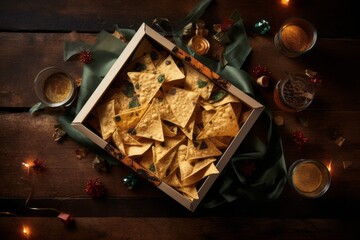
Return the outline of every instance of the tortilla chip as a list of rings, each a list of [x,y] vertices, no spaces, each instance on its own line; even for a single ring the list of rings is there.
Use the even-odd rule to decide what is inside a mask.
[[[168,173],[167,171],[173,160],[176,153],[176,148],[174,148],[170,151],[164,156],[160,158],[158,158],[157,154],[155,155],[154,164],[156,170],[157,176],[161,179],[169,175],[169,171]]]
[[[157,92],[160,88],[164,80],[163,76],[162,74],[143,72],[129,72],[127,73],[130,79],[134,86],[134,88],[138,102],[141,106],[148,104],[153,98]]]
[[[245,112],[244,112],[240,115],[239,122],[239,124],[245,123],[246,121],[249,117],[252,111],[253,110],[249,110]]]
[[[153,47],[149,40],[148,40],[145,38],[143,38],[143,39],[137,47],[135,52],[133,56],[131,61],[133,62],[135,58],[136,59],[137,59],[142,56],[150,52],[150,51]]]
[[[228,103],[239,103],[240,101],[240,100],[232,95],[233,94],[228,93],[223,99],[217,102],[212,103],[213,106],[215,107],[227,104]]]
[[[115,113],[117,113],[120,111],[128,108],[126,104],[122,99],[123,96],[120,95],[122,95],[120,87],[115,89],[110,89],[106,95],[106,97],[105,95],[101,101],[101,102],[105,104],[106,103],[112,101],[110,100],[115,100]]]
[[[233,137],[227,136],[218,136],[214,138],[218,139],[217,140],[224,144],[229,145],[230,143],[233,139]]]
[[[165,51],[159,51],[156,49],[155,48],[151,48],[150,54],[151,60],[152,60],[154,65],[156,66],[154,67],[158,67],[163,61],[167,55],[168,53]]]
[[[152,71],[156,70],[155,66],[151,58],[149,53],[148,53],[137,59],[132,63],[132,67],[130,71],[141,72],[148,71]]]
[[[242,103],[240,102],[236,103],[231,103],[232,106],[235,114],[238,120],[239,120],[241,115],[242,109]]]
[[[154,65],[156,66],[161,63],[168,53],[165,51],[161,51],[161,52],[153,47],[151,43],[145,38],[143,38],[143,39],[140,43],[136,49],[136,51],[133,56],[131,61],[131,62],[135,61],[133,59],[137,59],[142,56],[146,54],[150,54],[151,60],[152,60]]]
[[[133,84],[127,80],[126,81],[127,76],[125,76],[124,79],[118,80],[121,81],[121,84],[119,88],[117,88],[117,94],[115,95],[116,99],[119,103],[120,107],[120,110],[118,111],[123,111],[134,107],[133,99],[135,96],[135,92]]]
[[[216,110],[211,110],[207,111],[206,110],[202,111],[202,121],[204,125],[210,121],[210,120],[216,112]]]
[[[187,145],[181,144],[178,148],[176,154],[174,158],[174,160],[177,160],[179,165],[182,161],[186,161],[187,147]]]
[[[154,156],[152,149],[153,147],[152,148],[147,150],[143,155],[141,160],[139,164],[150,171],[154,172],[155,171],[154,164],[154,160],[153,156]]]
[[[116,146],[120,151],[122,154],[126,155],[126,153],[125,149],[124,144],[121,138],[121,133],[118,128],[113,132],[112,137],[112,139]]]
[[[186,186],[182,186],[181,188],[177,188],[180,192],[184,193],[185,196],[191,201],[193,201],[195,199],[199,199],[198,192],[196,188],[196,184],[192,184],[194,185]]]
[[[154,97],[154,102],[155,106],[158,110],[160,114],[160,118],[163,120],[165,120],[174,124],[179,125],[179,124],[174,114],[171,109],[169,104],[165,98],[163,93],[160,89],[160,91],[158,91],[155,98]]]
[[[194,159],[205,158],[222,155],[222,152],[218,149],[216,147],[209,139],[205,139],[198,141],[194,141],[188,140],[188,145],[186,158],[189,160]]]
[[[171,137],[173,137],[177,135],[177,127],[175,125],[171,127],[171,126],[168,125],[163,122],[162,123],[162,124],[164,136]]]
[[[227,148],[228,146],[228,144],[226,144],[220,141],[215,137],[212,137],[208,139],[213,143],[214,143],[214,144],[218,149],[222,150]]]
[[[214,158],[203,158],[205,159],[188,160],[182,161],[179,163],[180,175],[180,179],[183,180],[190,177],[198,172],[202,169],[206,167],[210,164],[217,160]]]
[[[136,136],[128,134],[130,133],[125,132],[121,132],[120,137],[123,143],[127,145],[135,145],[139,146],[142,144],[135,138]]]
[[[185,89],[199,93],[201,97],[205,100],[209,99],[211,93],[214,86],[214,83],[209,79],[205,76],[197,71],[192,67],[188,64],[184,63],[186,75],[184,86]]]
[[[165,74],[165,82],[169,82],[177,80],[183,79],[186,77],[176,64],[171,54],[169,54],[167,58],[158,66],[157,70],[162,73]]]
[[[153,103],[152,103],[144,114],[143,116],[135,128],[135,135],[141,137],[147,138],[159,141],[164,141],[164,137],[162,125],[162,120],[161,122],[160,116],[155,108]]]
[[[143,107],[139,107],[121,112],[113,117],[116,125],[121,131],[128,132],[130,133],[136,126],[139,122],[143,115],[147,109],[148,106],[141,106]]]
[[[197,183],[204,178],[210,175],[219,173],[218,169],[216,167],[212,161],[211,163],[207,165],[199,171],[194,174],[183,180],[181,180],[181,184],[183,187],[190,186],[191,186]]]
[[[220,107],[209,121],[209,122],[205,123],[204,129],[201,131],[197,137],[197,140],[213,137],[220,136],[236,136],[239,130],[239,126],[238,125],[236,116],[230,103]]]
[[[168,175],[172,175],[171,174],[179,172],[179,166],[177,156],[177,148],[176,151],[174,158],[169,167],[167,171]]]
[[[163,178],[162,180],[169,185],[176,188],[180,188],[181,186],[181,184],[175,172],[171,174],[170,175]]]
[[[141,145],[137,146],[138,145],[125,145],[125,151],[129,157],[136,156],[140,156],[144,154],[152,145],[154,141],[153,140],[145,139],[147,138],[143,138],[138,140]]]
[[[185,128],[180,127],[180,129],[187,137],[188,138],[191,140],[193,140],[193,135],[195,123],[195,110],[194,112],[190,119],[185,127]]]
[[[165,137],[164,142],[160,142],[156,141],[155,144],[156,159],[159,161],[160,160],[169,152],[176,148],[176,147],[187,137],[183,135],[179,135],[171,138],[169,137]]]
[[[164,85],[163,87],[165,99],[169,103],[170,107],[171,110],[179,123],[179,127],[180,126],[184,128],[188,122],[191,117],[193,113],[199,97],[199,94],[194,92],[189,91],[179,88],[166,86]]]
[[[113,118],[115,114],[115,100],[112,100],[108,102],[104,104],[103,104],[97,108],[95,114],[98,119],[99,119],[101,135],[104,140],[108,140],[112,135],[115,130],[116,126],[116,125]]]
[[[215,110],[216,108],[211,104],[205,101],[200,101],[200,106],[202,107],[207,111]]]

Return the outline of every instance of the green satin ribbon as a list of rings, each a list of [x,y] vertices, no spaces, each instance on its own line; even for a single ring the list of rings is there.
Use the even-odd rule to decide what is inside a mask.
[[[231,159],[229,163],[216,181],[203,201],[201,206],[209,208],[239,199],[264,200],[276,199],[281,193],[286,182],[286,169],[281,140],[277,127],[272,121],[272,116],[269,109],[265,109],[258,120],[264,122],[267,127],[267,144],[261,142],[251,130]],[[70,125],[76,115],[91,95],[122,51],[127,45],[103,30],[98,36],[96,43],[89,49],[85,43],[65,43],[64,58],[66,60],[86,47],[91,51],[93,62],[84,66],[81,86],[79,92],[78,101],[75,109],[69,109],[67,113],[59,117],[60,123],[69,136],[100,155],[111,164],[120,163]],[[225,54],[228,64],[224,67],[217,61],[196,54],[186,45],[181,36],[183,27],[201,17],[211,0],[203,0],[182,20],[171,23],[175,44],[219,74],[243,91],[257,99],[254,93],[253,80],[247,73],[240,68],[251,50],[249,42],[241,19],[235,23],[228,34],[232,42],[226,46]],[[243,176],[239,168],[239,162],[250,161],[254,163],[256,167],[254,175],[250,177]],[[119,29],[115,29],[124,34],[128,40],[134,35],[135,31],[127,29]],[[36,111],[36,105],[33,110]]]
[[[269,109],[265,109],[258,121],[263,121],[267,128],[267,144],[261,142],[251,130],[231,159],[229,164],[223,171],[202,202],[202,207],[212,208],[227,202],[231,202],[237,199],[262,200],[270,200],[278,198],[281,193],[286,182],[286,178],[287,174],[281,139],[277,127],[272,121],[272,116]],[[241,17],[232,27],[228,34],[231,41],[225,48],[224,56],[229,64],[224,67],[217,61],[196,54],[182,39],[182,29],[178,29],[174,31],[173,36],[176,44],[191,55],[232,83],[235,86],[256,99],[252,84],[254,82],[247,72],[240,69],[246,58],[251,51],[250,45]],[[243,176],[239,168],[240,163],[246,161],[251,161],[255,164],[256,168],[254,176],[248,177]],[[201,1],[190,14],[197,17],[202,16],[193,12],[203,12],[211,1]],[[198,18],[188,16],[186,19],[191,19],[194,23]],[[185,27],[189,22],[183,21],[182,23]]]

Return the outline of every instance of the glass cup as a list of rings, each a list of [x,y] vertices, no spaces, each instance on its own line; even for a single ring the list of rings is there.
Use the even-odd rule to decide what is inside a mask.
[[[274,89],[274,100],[278,107],[284,111],[289,112],[298,112],[303,110],[307,108],[312,102],[315,95],[315,87],[305,76],[288,74],[288,76],[286,79],[278,81]]]
[[[300,18],[291,18],[286,20],[282,25],[277,33],[274,38],[274,43],[276,48],[287,57],[297,57],[305,53],[311,49],[315,45],[317,38],[317,32],[314,26],[308,21],[304,19]]]
[[[48,67],[39,72],[36,77],[34,81],[34,86],[35,92],[40,101],[45,105],[49,107],[53,107],[68,106],[72,103],[75,98],[76,94],[76,84],[74,79],[67,73],[63,70],[59,68],[55,67]]]
[[[329,170],[321,161],[309,159],[301,159],[294,162],[290,167],[288,173],[288,181],[292,188],[302,196],[308,198],[317,198],[323,195],[328,189],[330,185],[331,179]]]

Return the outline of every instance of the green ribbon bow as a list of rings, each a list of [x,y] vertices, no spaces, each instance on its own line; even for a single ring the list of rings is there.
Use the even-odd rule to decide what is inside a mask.
[[[209,208],[214,207],[227,202],[231,202],[237,199],[266,200],[276,199],[281,193],[286,182],[286,169],[281,140],[277,127],[272,121],[270,109],[266,109],[257,121],[263,121],[267,127],[267,137],[266,144],[258,139],[251,130],[246,137],[203,201],[202,206]],[[71,127],[71,122],[91,95],[125,47],[127,45],[103,30],[98,36],[96,42],[92,47],[82,42],[72,43],[66,41],[64,51],[64,61],[85,49],[90,51],[94,60],[84,66],[81,86],[79,92],[77,104],[75,109],[70,109],[64,114],[59,117],[59,122],[70,137],[86,146],[107,160],[111,164],[116,165],[120,162],[112,157],[82,134],[75,129]],[[234,85],[256,99],[252,84],[254,82],[248,74],[240,68],[251,50],[241,18],[235,23],[227,34],[232,41],[226,47],[224,55],[228,62],[224,68],[220,63],[208,58],[197,55],[182,40],[182,30],[188,23],[192,23],[201,17],[211,0],[203,0],[182,20],[170,23],[173,30],[173,38],[177,46],[183,49],[229,81]],[[255,167],[254,174],[249,177],[244,175],[242,167],[249,163]],[[128,40],[136,33],[128,29],[120,29],[116,29],[124,34]],[[37,107],[42,108],[42,104],[34,107],[30,111],[35,112]]]

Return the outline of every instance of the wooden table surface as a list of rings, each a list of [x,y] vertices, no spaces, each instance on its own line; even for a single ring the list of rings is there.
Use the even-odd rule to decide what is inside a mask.
[[[359,239],[360,161],[360,81],[358,75],[360,44],[357,14],[354,1],[324,0],[313,1],[301,0],[290,0],[289,6],[280,5],[280,0],[263,1],[253,0],[214,0],[202,17],[209,25],[220,22],[236,9],[240,12],[253,49],[242,68],[249,72],[259,64],[268,67],[272,75],[272,85],[267,88],[258,88],[266,106],[270,107],[274,116],[283,116],[286,124],[280,128],[287,168],[299,158],[314,158],[326,162],[332,160],[331,172],[332,182],[329,191],[319,199],[304,199],[294,192],[287,183],[279,199],[269,202],[257,202],[239,201],[212,209],[197,209],[193,214],[146,181],[140,180],[135,190],[129,190],[123,185],[122,178],[132,172],[124,166],[114,168],[108,173],[99,173],[93,169],[92,164],[95,154],[90,151],[84,159],[77,159],[75,151],[83,147],[69,137],[60,143],[51,140],[57,120],[52,114],[30,115],[28,109],[38,101],[33,90],[33,81],[37,73],[45,67],[54,66],[63,68],[76,78],[81,77],[83,65],[78,61],[63,62],[63,43],[68,40],[79,40],[94,43],[97,32],[104,30],[112,31],[115,23],[120,27],[137,29],[143,21],[150,24],[155,17],[166,17],[171,20],[184,18],[197,2],[193,0],[171,1],[162,0],[72,1],[39,0],[35,1],[17,1],[1,0],[0,8],[0,211],[15,213],[17,217],[0,215],[0,239],[21,239],[21,224],[27,224],[31,230],[30,239],[286,239]],[[315,100],[308,109],[299,113],[285,113],[277,108],[272,97],[273,83],[285,77],[285,71],[302,73],[306,69],[313,69],[320,73],[324,82],[317,90]],[[309,19],[317,28],[319,38],[314,48],[302,56],[294,59],[286,58],[275,50],[273,42],[274,34],[284,20],[294,15]],[[76,228],[66,228],[52,211],[33,211],[25,208],[25,201],[31,191],[29,185],[21,180],[25,175],[34,185],[34,194],[28,206],[54,208],[73,215],[76,220]],[[103,200],[92,200],[84,191],[85,184],[89,178],[99,178],[108,189],[108,197]],[[46,162],[46,170],[38,175],[32,172],[28,176],[20,163],[37,158]],[[266,36],[254,35],[253,24],[262,19],[268,19],[272,30]],[[304,132],[310,140],[300,151],[291,139],[292,132],[299,129]],[[335,130],[347,139],[340,148],[331,137]],[[309,120],[308,127],[301,125],[298,118]],[[344,170],[343,161],[352,161],[352,165]]]

